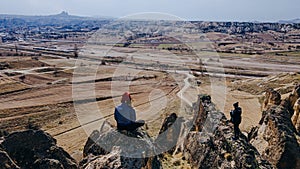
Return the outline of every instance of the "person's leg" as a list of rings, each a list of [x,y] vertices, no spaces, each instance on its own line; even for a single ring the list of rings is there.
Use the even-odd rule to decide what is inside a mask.
[[[237,124],[237,138],[239,138],[240,134],[239,124]]]
[[[133,131],[140,127],[144,125],[146,123],[142,120],[141,120],[134,122],[126,126],[126,130],[131,131]]]
[[[145,125],[145,121],[143,120],[139,120],[135,122],[138,127],[140,127],[144,125]]]
[[[238,130],[237,134],[238,132],[238,138],[240,136],[241,132],[239,128],[239,126],[240,124],[237,125],[237,132]]]
[[[127,130],[127,126],[123,126],[117,125],[117,129],[120,130]]]
[[[239,125],[238,124],[234,124],[234,135],[235,139],[238,139],[239,135]]]
[[[128,126],[128,130],[133,131],[140,127],[144,125],[146,123],[143,121],[138,121],[133,123]]]
[[[122,130],[133,131],[142,126],[146,123],[145,122],[144,120],[139,120],[137,121],[132,123],[125,126],[121,126],[119,125],[117,126],[118,130]]]

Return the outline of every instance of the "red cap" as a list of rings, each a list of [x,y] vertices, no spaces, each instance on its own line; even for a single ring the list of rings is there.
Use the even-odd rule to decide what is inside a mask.
[[[125,92],[122,96],[121,102],[123,103],[124,102],[131,101],[131,97],[129,92]]]

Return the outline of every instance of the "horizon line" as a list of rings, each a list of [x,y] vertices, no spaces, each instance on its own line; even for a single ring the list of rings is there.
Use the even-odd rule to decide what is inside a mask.
[[[114,16],[90,15],[72,14],[65,10],[62,11],[58,13],[46,14],[25,14],[7,13],[0,13],[0,15],[17,16],[34,17],[38,17],[53,16],[67,13],[67,16],[82,17],[99,19],[102,18],[116,19],[120,19],[125,16]],[[292,21],[299,20],[300,20],[300,18],[286,19],[280,19],[276,21],[266,20],[252,20],[248,21],[244,20],[235,20],[231,19],[225,20],[224,19],[220,20],[217,19],[213,20],[202,19],[182,18],[185,19],[181,21],[189,21],[194,22],[192,21],[205,22],[241,22],[260,23],[283,23],[281,22],[288,23],[295,23]],[[144,19],[140,19],[138,20],[143,20]],[[145,13],[147,13],[146,11]],[[135,19],[137,20],[139,19]],[[145,18],[144,20],[146,20]]]

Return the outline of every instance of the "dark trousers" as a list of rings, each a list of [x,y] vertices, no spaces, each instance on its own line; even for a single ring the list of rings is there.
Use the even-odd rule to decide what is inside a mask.
[[[239,128],[239,124],[235,124],[234,122],[234,136],[236,139],[239,138],[239,134],[240,132]]]
[[[137,120],[139,121],[133,122],[125,126],[119,125],[118,123],[118,127],[117,125],[118,130],[122,130],[133,131],[142,126],[146,123],[145,122],[144,120]]]

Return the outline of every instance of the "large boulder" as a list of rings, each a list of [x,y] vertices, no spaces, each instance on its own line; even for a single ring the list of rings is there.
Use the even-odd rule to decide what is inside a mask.
[[[140,129],[134,132],[122,131],[118,131],[108,126],[105,130],[95,131],[91,134],[85,146],[84,151],[85,158],[80,162],[80,168],[86,169],[115,168],[128,168],[132,169],[149,168],[161,168],[160,162],[156,154],[156,148],[153,143],[153,141],[147,134],[147,133]]]
[[[61,148],[56,145],[56,140],[47,133],[43,131],[39,130],[29,130],[25,131],[12,133],[5,137],[3,142],[1,144],[2,147],[18,166],[29,169],[34,168],[41,168],[39,166],[48,166],[48,168],[60,168],[76,169],[77,167],[76,161],[66,152]]]
[[[111,168],[111,169],[121,167],[121,165],[124,169],[125,167],[126,166],[122,165],[121,155],[120,157],[121,152],[119,148],[115,147],[111,152],[106,155],[98,156],[91,156],[88,158],[84,160],[87,160],[83,162],[82,160],[81,164],[82,163],[80,168],[89,169],[96,169],[107,168]]]
[[[95,156],[91,156],[89,157],[87,162],[83,164],[82,164],[80,168],[89,169],[101,169],[105,168],[114,169],[121,169],[119,168],[126,169],[142,169],[140,168],[147,169],[157,169],[161,168],[161,166],[160,162],[157,157],[141,158],[132,158],[124,156],[121,155],[122,151],[120,147],[116,146],[114,146],[110,153],[106,155]]]

